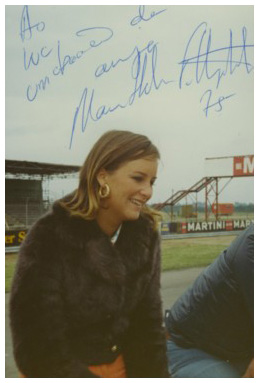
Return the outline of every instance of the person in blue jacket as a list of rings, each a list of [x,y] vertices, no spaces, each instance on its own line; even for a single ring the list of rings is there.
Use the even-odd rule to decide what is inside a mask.
[[[177,300],[170,310],[166,310],[165,321],[168,336],[167,345],[167,352],[169,373],[172,378],[222,378],[253,377],[254,333],[254,225],[252,224],[241,233],[226,250],[221,253],[212,264],[201,273],[190,288]]]

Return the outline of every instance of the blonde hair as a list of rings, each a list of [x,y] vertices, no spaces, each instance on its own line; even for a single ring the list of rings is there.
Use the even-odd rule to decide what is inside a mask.
[[[102,169],[109,171],[115,171],[124,163],[134,160],[146,157],[159,159],[160,155],[158,150],[146,136],[134,133],[129,131],[111,130],[102,135],[94,145],[88,155],[80,171],[79,183],[78,187],[69,201],[60,201],[60,204],[66,208],[72,215],[78,215],[87,220],[95,219],[98,211],[100,207],[99,186],[97,179],[98,172]],[[150,218],[155,226],[157,221],[156,217],[160,216],[159,213],[147,206],[142,209]]]

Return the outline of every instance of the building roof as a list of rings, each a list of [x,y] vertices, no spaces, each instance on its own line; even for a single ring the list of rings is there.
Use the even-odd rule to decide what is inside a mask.
[[[12,160],[5,160],[5,173],[15,175],[24,175],[37,176],[35,175],[48,176],[59,175],[79,172],[81,166],[59,164],[45,163],[28,161]]]

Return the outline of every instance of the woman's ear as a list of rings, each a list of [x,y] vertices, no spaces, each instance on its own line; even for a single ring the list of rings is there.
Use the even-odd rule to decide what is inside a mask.
[[[107,171],[103,168],[98,171],[100,172],[98,172],[96,177],[98,182],[100,186],[104,186],[105,182],[106,184],[107,175],[108,175]]]

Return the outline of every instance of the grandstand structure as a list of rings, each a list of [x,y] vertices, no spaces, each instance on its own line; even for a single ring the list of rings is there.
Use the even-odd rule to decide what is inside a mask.
[[[49,188],[44,185],[49,185],[48,181],[51,179],[75,177],[79,171],[80,167],[78,166],[26,161],[10,160],[6,159],[5,162],[5,224],[6,230],[27,229],[43,214],[46,212],[50,204],[50,199]]]

